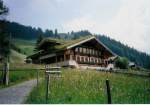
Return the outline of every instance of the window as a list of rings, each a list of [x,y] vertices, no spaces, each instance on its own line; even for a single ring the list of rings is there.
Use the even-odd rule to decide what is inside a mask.
[[[98,51],[96,49],[95,54],[96,55],[98,55]]]
[[[94,62],[94,59],[92,57],[90,61],[93,62]]]
[[[86,54],[86,48],[83,48],[83,53]]]
[[[92,53],[92,49],[89,49],[90,53],[91,55]]]
[[[92,53],[93,56],[95,52],[93,48]]]
[[[84,57],[79,57],[81,58],[81,62],[84,62]]]
[[[86,53],[89,54],[89,49],[87,48],[86,52],[87,51]]]
[[[93,62],[95,63],[95,58],[93,58]]]
[[[85,57],[85,62],[88,62],[88,57]]]
[[[99,63],[98,57],[96,60],[97,60],[97,63]]]
[[[82,53],[82,48],[80,46],[80,53]]]
[[[99,62],[97,58],[96,61],[97,65]]]
[[[80,57],[78,55],[77,57],[77,61],[80,61]]]
[[[99,59],[99,63],[101,63],[102,62],[100,58]]]
[[[101,52],[99,50],[98,55],[101,56]]]
[[[79,48],[77,47],[75,50],[75,52],[79,52]]]

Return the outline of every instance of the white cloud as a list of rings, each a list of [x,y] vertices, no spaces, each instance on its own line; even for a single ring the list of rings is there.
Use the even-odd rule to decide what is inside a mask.
[[[66,29],[72,31],[70,30],[78,31],[80,30],[91,29],[92,31],[93,27],[97,26],[96,22],[95,24],[95,21],[92,20],[87,16],[79,18],[77,18],[72,20],[68,22],[65,26]]]
[[[149,54],[150,52],[150,29],[150,18],[149,20],[150,14],[150,0],[122,0],[122,5],[113,18],[110,18],[110,20],[102,23],[99,21],[93,18],[97,16],[85,16],[78,18],[76,18],[72,20],[67,22],[64,27],[67,30],[76,30],[87,29],[95,33],[95,32],[109,35],[111,37],[121,41],[124,43],[129,44],[127,45],[132,46],[139,50],[148,52]],[[99,14],[98,12],[97,10],[97,14]]]
[[[87,29],[94,33],[106,34],[113,38],[136,48],[137,49],[148,52],[150,55],[150,17],[150,0],[41,0],[29,0],[31,1],[25,0],[11,0],[13,1],[8,0],[4,0],[6,4],[10,9],[10,12],[8,18],[11,20],[18,22],[22,24],[29,25],[37,27],[37,26],[42,28],[45,29],[47,28],[52,29],[58,28],[58,30],[67,31],[67,32],[73,30],[77,31],[82,29]]]

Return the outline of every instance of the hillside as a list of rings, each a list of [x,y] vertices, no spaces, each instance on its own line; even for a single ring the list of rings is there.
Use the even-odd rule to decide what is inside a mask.
[[[18,63],[16,64],[20,63],[24,63],[25,61],[26,55],[21,54],[15,51],[16,50],[11,50],[10,61],[10,63]]]
[[[86,30],[77,32],[73,32],[63,33],[58,33],[56,29],[54,33],[53,31],[48,29],[44,31],[41,30],[41,28],[37,28],[37,29],[30,26],[26,26],[13,22],[7,22],[8,30],[9,34],[10,32],[12,36],[15,40],[14,42],[15,42],[16,47],[20,49],[21,50],[20,52],[24,54],[29,55],[33,53],[34,45],[33,40],[36,40],[39,34],[43,35],[44,37],[61,38],[67,40],[73,39],[77,39],[77,38],[86,36],[91,34],[90,32]],[[120,56],[126,57],[130,60],[134,62],[140,66],[150,69],[150,55],[147,54],[136,50],[136,49],[128,47],[130,46],[125,45],[120,42],[110,38],[103,35],[94,35],[101,41],[115,53]]]
[[[17,52],[27,55],[27,56],[33,54],[35,45],[35,40],[29,40],[17,39],[13,39],[13,43],[17,49],[16,48]]]
[[[121,56],[128,58],[130,61],[134,62],[138,65],[145,68],[149,68],[150,70],[150,55],[147,54],[143,52],[141,52],[135,49],[123,44],[122,43],[110,38],[103,35],[98,35],[100,36],[97,36],[100,41],[101,41],[109,48],[118,55]]]
[[[18,38],[16,39],[20,38],[18,39],[32,40],[36,39],[38,35],[44,35],[46,37],[58,37],[58,36],[54,34],[52,30],[48,30],[48,29],[44,31],[40,28],[36,28],[29,26],[25,26],[15,22],[11,22],[7,21],[5,25],[6,25],[8,33],[12,33],[10,34],[14,37],[12,38]]]
[[[35,41],[33,40],[34,41],[30,40],[31,41],[20,39],[13,39],[12,42],[12,46],[10,58],[10,63],[25,63],[25,60],[27,56],[33,54],[35,45]]]

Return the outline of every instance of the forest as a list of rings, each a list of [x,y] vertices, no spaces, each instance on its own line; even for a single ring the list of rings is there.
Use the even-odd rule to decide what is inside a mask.
[[[7,21],[7,27],[8,33],[10,33],[12,37],[12,38],[17,39],[30,40],[34,40],[36,41],[39,35],[43,35],[41,36],[45,37],[60,38],[66,40],[76,39],[80,37],[83,37],[89,35],[93,35],[87,30],[82,30],[77,32],[71,31],[73,32],[63,33],[57,31],[59,30],[55,29],[56,30],[47,29],[43,31],[41,28],[36,28],[29,26],[25,26],[15,22],[11,22]],[[150,55],[144,52],[139,51],[127,45],[122,44],[121,42],[114,39],[112,39],[106,35],[97,34],[93,34],[102,42],[115,53],[120,56],[128,58],[130,61],[134,62],[139,66],[149,69],[150,69]]]

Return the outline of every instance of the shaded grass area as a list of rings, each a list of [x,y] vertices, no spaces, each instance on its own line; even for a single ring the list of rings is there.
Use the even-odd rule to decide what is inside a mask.
[[[30,71],[28,72],[24,70],[20,70],[16,71],[10,71],[9,74],[9,85],[7,87],[15,84],[25,81],[32,79],[36,77],[36,72],[34,71]],[[0,88],[1,87],[5,87],[7,86],[5,86],[1,84]],[[1,74],[0,73],[0,75],[1,75]]]
[[[110,73],[100,72],[92,70],[85,71],[77,70],[63,70],[62,73],[63,78],[50,78],[50,91],[48,103],[63,104],[63,103],[68,104],[68,103],[77,104],[83,104],[81,103],[88,104],[100,104],[107,103],[105,80],[108,79],[110,80],[111,91],[112,95],[112,103],[116,103],[120,104],[123,103],[127,104],[133,103],[131,104],[138,103],[136,104],[141,103],[139,104],[146,103],[150,103],[150,78],[143,78],[136,76],[129,76],[127,75]],[[45,103],[45,98],[46,84],[44,80],[40,85],[38,91],[35,87],[29,96],[27,100],[27,103],[37,104],[41,104]]]
[[[2,85],[2,83],[0,83],[0,88],[2,88],[14,85],[19,83],[25,81],[36,78],[37,76],[37,70],[38,66],[40,69],[40,66],[32,65],[22,64],[18,65],[20,64],[13,65],[15,64],[10,64],[9,79],[9,85],[7,86]],[[43,76],[44,75],[44,71],[39,71],[39,76]],[[2,79],[2,71],[0,71],[0,79]],[[2,70],[2,65],[0,65],[0,70]]]
[[[44,65],[35,64],[31,64],[19,63],[10,63],[10,68],[11,70],[15,70],[18,69],[16,70],[20,69],[23,70],[21,69],[25,70],[23,69],[28,70],[35,69],[44,68]],[[3,67],[3,64],[1,62],[0,64],[0,69],[4,68]]]
[[[29,71],[23,70],[20,70],[16,71],[10,71],[9,74],[9,85],[7,86],[2,85],[2,83],[0,83],[0,88],[8,87],[19,83],[33,79],[35,79],[37,76],[37,72],[32,70],[31,71],[27,70]],[[40,71],[39,74],[40,76],[43,75],[43,72]],[[1,72],[0,75],[1,77]]]

